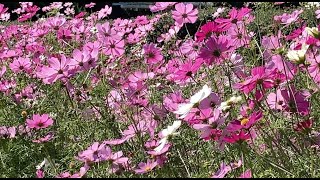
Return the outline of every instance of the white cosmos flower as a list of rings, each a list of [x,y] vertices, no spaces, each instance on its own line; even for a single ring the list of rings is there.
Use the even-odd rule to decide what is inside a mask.
[[[156,152],[160,152],[168,141],[168,139],[171,135],[172,136],[179,134],[177,131],[176,133],[177,129],[181,126],[181,122],[179,119],[178,121],[174,121],[173,125],[169,126],[165,129],[162,130],[161,133],[163,137],[160,141],[160,145],[154,149]]]
[[[239,96],[235,97],[237,96],[233,96],[226,101],[221,103],[218,109],[219,109],[223,111],[229,110],[228,109],[232,106],[230,105],[235,104],[241,101],[242,100],[241,96]]]
[[[178,117],[181,118],[181,119],[187,116],[187,115],[194,106],[195,104],[199,103],[204,99],[208,97],[211,93],[211,88],[208,87],[208,85],[204,85],[202,89],[191,97],[190,100],[190,102],[188,103],[179,104],[178,109],[178,110],[173,113],[175,113],[180,115],[182,115]]]
[[[44,160],[38,165],[36,167],[37,170],[41,169],[43,166],[47,166],[49,163],[47,159],[45,157]]]
[[[294,62],[299,64],[304,62],[305,60],[305,55],[308,49],[309,45],[306,45],[305,43],[303,44],[302,45],[301,50],[292,50],[288,51],[287,58],[288,56],[288,59]]]
[[[305,29],[309,35],[315,37],[315,38],[319,38],[320,36],[319,37],[320,33],[320,32],[319,32],[317,27],[311,27],[313,28],[306,27]]]

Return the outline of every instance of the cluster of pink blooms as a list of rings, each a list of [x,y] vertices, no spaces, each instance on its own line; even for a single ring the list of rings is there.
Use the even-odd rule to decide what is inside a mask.
[[[108,21],[100,21],[112,14],[112,7],[106,6],[99,11],[89,14],[82,12],[76,15],[73,3],[53,3],[40,9],[44,12],[63,11],[50,17],[39,19],[31,24],[11,24],[7,26],[1,26],[0,75],[0,91],[18,105],[28,108],[34,107],[34,103],[42,100],[46,95],[35,82],[48,86],[55,84],[62,84],[72,102],[84,104],[92,100],[92,89],[106,82],[111,89],[103,99],[108,110],[113,116],[115,122],[120,124],[122,128],[119,137],[111,137],[100,143],[95,142],[85,150],[79,152],[75,159],[85,164],[73,175],[68,170],[55,176],[62,178],[84,176],[95,163],[110,162],[110,173],[132,172],[138,174],[143,174],[164,166],[169,158],[168,153],[174,146],[174,141],[167,141],[160,151],[155,150],[166,136],[160,130],[169,124],[167,117],[179,119],[191,129],[198,132],[201,140],[215,142],[221,151],[226,147],[245,142],[252,143],[261,133],[258,127],[259,122],[263,120],[267,109],[272,113],[280,113],[287,118],[298,116],[300,121],[295,123],[294,130],[300,132],[311,129],[313,124],[311,118],[310,89],[301,89],[293,85],[295,77],[302,72],[309,75],[316,87],[313,92],[319,90],[320,80],[320,55],[317,49],[320,47],[320,26],[308,31],[306,26],[297,27],[291,34],[284,35],[280,30],[277,35],[263,36],[260,43],[264,50],[261,54],[264,63],[259,66],[251,67],[245,65],[247,60],[238,50],[249,47],[255,39],[255,32],[248,32],[248,27],[255,19],[250,8],[230,9],[225,17],[218,15],[210,21],[203,23],[193,37],[189,36],[184,39],[176,39],[178,32],[188,24],[194,24],[198,19],[198,8],[191,3],[159,2],[149,8],[153,12],[162,11],[151,18],[139,16],[134,19],[116,19]],[[36,113],[25,118],[25,125],[0,127],[0,138],[16,138],[16,130],[21,135],[26,134],[35,143],[43,143],[57,139],[51,129],[59,120],[48,114]],[[207,71],[215,71],[218,78],[215,82],[210,82],[212,88],[216,86],[216,91],[209,91],[206,97],[195,103],[180,89],[203,85],[210,77]],[[115,146],[120,147],[124,144],[140,142],[142,136],[144,140],[142,145],[148,158],[137,164],[133,164],[134,155],[124,151],[112,151]],[[30,3],[20,3],[22,7],[12,11],[19,15],[18,21],[23,22],[34,17],[40,8]],[[295,24],[303,10],[275,16],[273,21],[285,26]],[[152,31],[158,31],[157,26],[168,13],[173,23],[161,30],[161,34],[152,43],[147,40]],[[222,177],[242,164],[241,161],[228,165],[222,163],[219,171],[213,174],[213,177]],[[105,107],[96,107],[90,104],[90,108],[83,109],[83,116],[102,119],[101,111]],[[223,87],[230,87],[237,95],[242,95],[245,99],[230,98]],[[152,92],[166,92],[158,104],[152,97]],[[192,104],[185,115],[179,117],[177,112],[186,104]],[[20,75],[33,81],[21,88]],[[6,17],[7,8],[0,4],[0,18]],[[251,170],[247,169],[240,177],[251,177]],[[84,82],[77,82],[78,74],[85,74]],[[39,169],[37,173],[38,177],[45,177],[44,169]],[[95,3],[89,3],[84,8],[94,8]],[[291,51],[290,56],[284,55],[285,49]],[[289,42],[291,47],[285,47],[283,41]],[[239,116],[233,117],[230,108]],[[60,47],[53,47],[51,43],[58,43]],[[41,136],[41,132],[46,132],[46,136]],[[226,9],[219,9],[220,14]]]

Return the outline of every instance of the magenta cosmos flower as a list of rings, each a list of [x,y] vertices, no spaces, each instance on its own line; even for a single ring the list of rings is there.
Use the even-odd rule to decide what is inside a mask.
[[[197,9],[193,9],[193,4],[190,3],[190,4],[179,3],[175,5],[175,11],[172,11],[172,13],[173,17],[178,24],[191,23],[195,23],[197,19],[198,11]]]
[[[201,26],[200,30],[196,32],[197,42],[200,42],[212,36],[214,33],[219,34],[224,31],[228,29],[223,29],[218,26],[218,23],[214,22],[207,22],[207,23],[202,26]]]
[[[220,36],[218,37],[214,36],[210,38],[209,38],[207,42],[201,50],[199,56],[201,58],[209,65],[214,64],[212,63],[219,64],[224,61],[228,57],[228,53],[232,51],[232,41],[229,37],[225,36]]]
[[[266,71],[266,68],[262,66],[261,66],[251,69],[251,77],[249,77],[244,81],[240,83],[235,84],[235,88],[240,90],[244,92],[246,94],[248,94],[258,86],[256,85],[260,85],[265,89],[269,89],[273,87],[274,85],[274,80],[273,82],[274,76],[274,71],[270,72],[271,71]]]
[[[233,8],[230,10],[228,15],[229,15],[227,19],[225,18],[219,18],[214,21],[217,22],[221,28],[227,29],[231,27],[233,23],[234,24],[237,24],[237,22],[242,21],[245,16],[251,12],[251,9],[243,7],[239,10],[238,10],[235,8]]]
[[[53,125],[53,121],[49,116],[48,114],[38,115],[40,114],[36,114],[32,116],[32,119],[27,119],[26,123],[29,128],[33,128],[37,129],[46,128],[52,125]]]

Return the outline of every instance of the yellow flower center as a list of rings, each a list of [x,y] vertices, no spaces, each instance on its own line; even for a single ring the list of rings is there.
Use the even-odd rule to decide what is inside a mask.
[[[245,118],[244,117],[241,121],[241,125],[244,125],[248,123],[249,121],[249,119]]]
[[[150,171],[151,169],[148,165],[145,169],[146,171]]]

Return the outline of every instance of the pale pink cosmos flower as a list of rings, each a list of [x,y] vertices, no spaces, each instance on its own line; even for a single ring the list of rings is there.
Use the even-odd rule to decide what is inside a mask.
[[[280,22],[281,24],[285,24],[285,26],[287,26],[297,21],[299,17],[299,15],[303,12],[302,8],[301,10],[296,10],[290,14],[285,13],[279,16],[274,16],[274,20]]]
[[[104,18],[111,14],[112,10],[112,7],[109,7],[107,4],[105,7],[101,9],[98,13],[98,18],[99,20]]]
[[[286,3],[284,2],[274,2],[274,5],[280,5]]]
[[[29,128],[33,128],[38,129],[46,128],[53,125],[53,121],[49,116],[48,114],[44,114],[40,115],[38,114],[34,114],[32,117],[32,119],[28,119],[27,118],[26,123]]]
[[[167,7],[171,6],[177,3],[175,2],[157,2],[152,6],[151,4],[149,7],[151,12],[156,12],[161,11],[167,9]]]
[[[121,36],[119,36],[117,32],[111,27],[109,22],[108,21],[102,24],[98,23],[96,26],[96,27],[98,31],[97,36],[99,39],[103,39],[104,41],[108,41],[110,39],[121,40]]]
[[[85,4],[85,8],[93,8],[96,4],[97,3],[91,2],[89,4]]]
[[[42,68],[40,72],[37,72],[39,77],[43,78],[46,81],[44,82],[53,83],[60,79],[65,78],[69,76],[70,66],[69,67],[70,62],[69,58],[62,54],[60,59],[59,59],[55,57],[51,57],[49,60],[49,65],[51,66],[47,67],[48,66],[42,67]]]
[[[94,142],[88,149],[79,153],[77,159],[83,162],[98,162],[103,161],[108,159],[108,158],[111,154],[112,153],[110,147],[106,146],[106,144],[104,143],[100,144],[99,142]]]
[[[76,48],[73,52],[73,58],[71,58],[71,60],[69,64],[70,66],[74,66],[75,68],[80,70],[80,71],[84,70],[88,70],[92,67],[95,67],[96,64],[94,60],[91,56],[89,51],[83,50],[85,51],[81,51],[77,49]]]
[[[316,17],[318,19],[320,19],[320,9],[315,11]]]
[[[179,3],[175,5],[175,11],[172,11],[173,18],[175,19],[178,24],[193,23],[195,23],[198,17],[198,11],[197,9],[193,9],[193,4],[190,3],[185,5],[184,3]]]
[[[46,25],[49,27],[54,29],[55,30],[60,30],[58,29],[66,23],[66,19],[63,17],[52,17],[50,18],[46,21]]]
[[[234,163],[230,163],[230,165],[226,165],[223,161],[220,165],[220,169],[217,172],[213,174],[212,178],[224,178],[226,174],[230,172],[230,171],[238,168],[242,165],[242,161],[240,159],[238,162]]]
[[[138,164],[138,167],[140,168],[136,169],[135,168],[135,173],[138,174],[142,174],[147,173],[151,171],[157,166],[157,162],[155,161],[149,160],[148,158],[147,163],[142,162]]]
[[[38,138],[40,139],[32,140],[32,142],[36,143],[40,143],[47,142],[53,139],[54,135],[51,131],[50,133],[49,133],[44,137]]]

